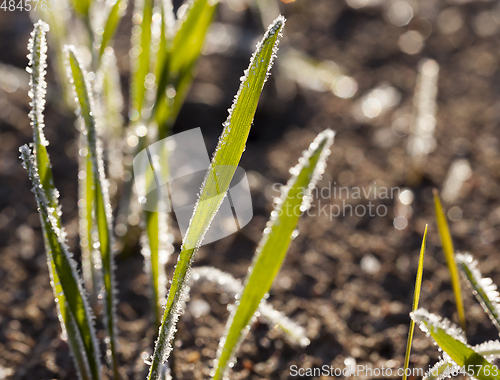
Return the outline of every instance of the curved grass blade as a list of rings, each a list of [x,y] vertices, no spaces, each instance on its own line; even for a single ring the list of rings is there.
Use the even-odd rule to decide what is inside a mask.
[[[295,237],[298,220],[302,213],[308,209],[312,198],[311,193],[326,166],[326,160],[330,152],[329,148],[333,142],[334,132],[328,129],[319,134],[300,159],[299,164],[290,170],[292,176],[282,191],[282,195],[275,209],[272,213],[256,252],[253,264],[249,271],[241,297],[230,317],[226,326],[226,332],[220,343],[216,361],[214,379],[226,379],[230,364],[234,359],[235,352],[247,329],[257,309],[269,290],[282,264],[291,241]]]
[[[101,368],[99,360],[99,351],[93,324],[93,316],[83,289],[82,282],[77,273],[77,266],[65,242],[66,234],[61,226],[59,206],[56,197],[52,199],[53,205],[55,202],[57,213],[50,205],[48,193],[53,192],[56,188],[47,188],[42,185],[36,163],[36,157],[32,155],[28,147],[24,145],[20,149],[23,165],[27,170],[32,183],[39,211],[51,281],[59,313],[59,319],[63,330],[66,334],[70,345],[79,377],[83,379],[101,380]]]
[[[444,354],[442,359],[433,366],[424,376],[423,380],[441,380],[450,377],[450,373],[454,372],[453,371],[453,367],[458,367],[453,362],[453,360],[446,354]],[[472,347],[474,351],[483,356],[488,360],[492,360],[496,359],[500,357],[500,341],[488,341]]]
[[[269,28],[251,59],[247,74],[243,79],[228,117],[226,121],[210,166],[201,189],[201,193],[185,236],[168,295],[165,309],[148,377],[149,380],[158,379],[160,366],[168,359],[172,348],[171,343],[174,336],[178,319],[182,309],[187,290],[187,281],[192,260],[224,198],[237,166],[243,153],[260,95],[277,51],[278,38],[284,25],[285,19],[280,15]]]
[[[29,115],[31,119],[33,128],[33,157],[26,146],[21,149],[22,157],[25,166],[29,173],[37,200],[44,236],[48,266],[62,330],[66,333],[73,356],[79,377],[83,379],[100,379],[100,372],[99,353],[94,331],[91,311],[89,307],[79,278],[75,270],[76,266],[64,242],[64,232],[61,225],[60,215],[61,211],[58,202],[58,192],[54,185],[50,161],[46,148],[48,144],[43,132],[44,124],[44,112],[46,88],[45,75],[47,55],[46,32],[50,29],[44,21],[38,21],[35,25],[28,45],[29,55],[29,65],[27,70],[30,74],[30,93],[32,110]],[[69,304],[66,295],[70,297],[71,304]],[[75,288],[79,294],[74,293]]]
[[[436,219],[443,250],[447,263],[451,278],[452,286],[454,292],[457,310],[461,327],[465,330],[466,324],[464,308],[462,299],[460,281],[457,266],[455,260],[455,253],[448,224],[438,194],[437,189],[433,189]]]
[[[424,374],[423,380],[440,380],[448,378],[450,373],[451,369],[454,365],[450,360],[445,359],[441,359],[432,367]]]
[[[197,267],[192,269],[192,274],[189,280],[189,286],[194,285],[203,285],[207,283],[215,284],[220,290],[232,298],[236,298],[243,290],[242,282],[229,274],[213,267]],[[277,326],[281,330],[291,343],[305,348],[310,342],[303,327],[299,325],[281,312],[276,310],[269,304],[265,301],[262,301],[257,311],[271,327]]]
[[[465,371],[479,380],[487,380],[498,379],[500,375],[498,368],[490,363],[480,354],[474,351],[465,341],[462,330],[454,326],[447,319],[443,320],[438,316],[430,313],[423,308],[411,313],[412,319],[419,324],[420,328],[426,333],[430,335],[438,345],[451,359],[458,367],[466,369]]]
[[[160,57],[159,68],[159,75],[156,99],[151,118],[155,120],[159,129],[158,139],[164,139],[168,134],[168,130],[172,125],[183,103],[192,82],[193,74],[193,68],[200,54],[208,28],[212,21],[218,0],[191,0],[185,13],[179,17],[180,25],[173,39],[170,49]]]
[[[127,4],[126,0],[115,0],[114,4],[110,7],[108,16],[105,23],[104,30],[102,34],[99,49],[97,67],[106,48],[110,43],[115,33],[119,23],[126,10]]]
[[[451,367],[456,366],[451,358],[446,354],[444,354],[442,359],[433,366],[424,376],[423,380],[439,380],[443,379],[448,378],[453,369]],[[500,341],[496,340],[497,341],[488,341],[477,345],[472,347],[474,351],[487,359],[491,361],[500,357]]]
[[[88,150],[87,135],[80,134],[80,158],[79,162],[80,168],[79,172],[85,175],[79,175],[79,195],[80,237],[82,252],[82,265],[85,284],[90,293],[91,305],[95,305],[102,286],[102,280],[101,271],[102,265],[99,252],[94,247],[94,243],[99,241],[95,220],[94,205],[94,179],[92,173],[92,159]],[[108,137],[108,148],[113,158],[109,160],[109,172],[121,177],[123,170],[123,158],[120,143],[123,131],[122,127],[123,121],[121,114],[123,103],[115,54],[113,48],[108,47],[101,58],[100,65],[96,72],[96,79],[94,83],[94,88],[98,101],[94,103],[96,115],[94,117],[101,121],[106,127],[103,132],[104,136]]]
[[[87,138],[87,148],[91,163],[91,172],[86,174],[92,177],[93,185],[93,208],[98,235],[102,266],[102,276],[104,288],[104,317],[107,335],[108,353],[108,359],[112,367],[115,379],[119,378],[116,347],[116,291],[114,277],[113,238],[111,225],[112,221],[111,207],[107,190],[107,182],[105,178],[101,144],[97,134],[94,108],[92,94],[90,86],[86,80],[87,76],[76,56],[75,48],[67,45],[66,50],[68,62],[68,75],[74,87],[79,107],[78,112],[82,119],[84,130],[82,131]]]
[[[483,278],[480,271],[477,268],[477,261],[469,254],[459,254],[455,256],[458,266],[471,288],[478,301],[497,329],[500,333],[500,295],[497,290],[497,287],[490,278]]]
[[[136,0],[133,19],[135,25],[132,31],[132,48],[130,54],[132,58],[133,72],[131,80],[131,110],[129,114],[130,121],[135,121],[140,120],[144,106],[146,94],[146,89],[145,85],[146,77],[150,71],[151,44],[152,40],[152,18],[153,14],[154,0]]]
[[[415,285],[414,296],[413,302],[412,311],[416,311],[418,309],[418,305],[420,296],[422,280],[423,272],[424,257],[425,253],[426,245],[427,231],[428,227],[426,224],[425,228],[421,246],[417,273]],[[411,319],[409,332],[404,363],[404,369],[403,380],[406,380],[407,376],[406,371],[409,366],[410,355],[413,336],[415,326],[415,322]]]

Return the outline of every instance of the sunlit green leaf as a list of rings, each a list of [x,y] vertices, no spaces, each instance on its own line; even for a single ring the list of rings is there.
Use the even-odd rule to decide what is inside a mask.
[[[413,304],[412,311],[416,311],[418,309],[418,305],[420,296],[423,272],[424,258],[426,245],[427,231],[428,226],[426,225],[422,241],[417,272],[414,294]],[[404,369],[403,380],[406,380],[407,376],[406,370],[409,366],[410,354],[415,325],[415,321],[411,320],[407,343],[404,365]]]
[[[446,217],[442,208],[438,193],[436,189],[434,189],[434,200],[436,219],[443,250],[444,252],[450,274],[453,289],[455,297],[456,305],[461,327],[465,330],[466,324],[464,308],[462,299],[460,281],[457,266],[455,260],[455,253]]]
[[[186,283],[190,267],[195,254],[203,239],[224,198],[245,147],[247,139],[263,86],[266,80],[276,53],[278,38],[284,25],[284,18],[280,16],[269,28],[253,56],[248,69],[239,89],[218,144],[201,190],[200,196],[184,239],[168,295],[164,313],[150,368],[148,379],[158,379],[160,375],[160,367],[168,358],[172,349],[171,345],[186,291]]]
[[[500,373],[498,367],[494,366],[489,362],[480,354],[473,350],[465,341],[461,334],[461,331],[453,326],[447,321],[442,321],[440,317],[429,313],[425,309],[420,309],[412,313],[412,319],[420,325],[421,329],[430,335],[444,352],[461,368],[471,375],[480,380],[491,380],[500,378]]]
[[[74,87],[79,107],[79,114],[83,120],[84,134],[87,139],[87,147],[91,165],[91,172],[93,184],[93,208],[98,235],[102,266],[102,274],[104,289],[104,312],[106,329],[108,336],[109,360],[113,368],[115,378],[119,378],[116,348],[116,316],[114,270],[114,261],[112,249],[113,245],[111,208],[104,171],[102,156],[102,148],[97,134],[92,92],[90,86],[86,80],[87,76],[80,63],[73,47],[66,47],[70,79]]]

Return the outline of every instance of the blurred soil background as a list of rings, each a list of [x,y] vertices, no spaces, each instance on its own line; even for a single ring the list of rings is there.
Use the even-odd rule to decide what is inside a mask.
[[[327,189],[313,205],[385,205],[387,214],[375,217],[350,215],[335,217],[325,214],[305,217],[270,294],[269,302],[305,327],[311,344],[303,349],[290,345],[280,332],[257,322],[241,346],[232,379],[289,379],[291,366],[344,368],[346,361],[378,367],[402,368],[420,244],[426,222],[430,227],[420,305],[458,323],[448,273],[436,229],[433,212],[432,187],[446,190],[445,203],[457,251],[470,251],[479,260],[482,273],[500,284],[499,228],[500,222],[500,71],[500,7],[493,1],[381,0],[294,0],[265,5],[277,5],[288,20],[271,78],[266,84],[241,164],[250,177],[255,218],[238,233],[200,249],[194,266],[212,265],[243,280],[277,194],[274,183],[286,183],[291,168],[319,131],[329,127],[338,133],[319,189]],[[49,279],[38,214],[28,178],[18,158],[18,147],[33,140],[28,115],[27,41],[33,25],[27,12],[0,12],[0,379],[76,379],[67,343],[63,342]],[[174,133],[201,127],[209,152],[213,150],[255,43],[265,31],[257,7],[238,0],[221,2],[203,54],[198,63],[196,79],[175,126]],[[147,281],[137,240],[138,228],[131,227],[126,237],[130,248],[116,257],[119,304],[120,358],[124,379],[144,379],[147,368],[141,357],[151,354],[156,333],[150,322]],[[191,299],[181,320],[173,356],[176,379],[205,379],[228,316],[228,297],[209,287],[191,289]],[[72,111],[61,107],[61,91],[49,59],[46,130],[56,185],[60,192],[64,220],[71,249],[79,259],[77,203],[77,132]],[[411,158],[408,142],[415,137],[414,95],[421,60],[433,58],[439,66],[436,127],[428,120],[418,161]],[[473,345],[497,337],[496,331],[463,282],[469,340]],[[131,4],[114,42],[125,98],[128,91]],[[375,183],[378,188],[400,187],[402,196],[391,199],[358,199],[334,197],[334,187],[367,188]],[[417,330],[410,365],[426,369],[438,359],[437,347]],[[170,276],[179,249],[180,234],[176,232],[176,250],[167,269]],[[427,62],[431,75],[437,66]],[[276,15],[268,13],[266,23]],[[137,216],[128,222],[138,224]]]

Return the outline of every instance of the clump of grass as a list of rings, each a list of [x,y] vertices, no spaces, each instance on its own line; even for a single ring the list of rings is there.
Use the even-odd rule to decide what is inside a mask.
[[[262,88],[267,78],[275,56],[280,34],[285,22],[284,17],[279,17],[269,28],[257,48],[251,59],[249,67],[246,72],[226,121],[212,160],[201,189],[199,199],[194,209],[193,215],[183,241],[167,299],[158,338],[156,342],[148,379],[157,379],[159,375],[158,369],[161,364],[167,361],[172,349],[171,343],[175,334],[177,321],[183,309],[184,299],[188,291],[187,282],[191,265],[197,251],[229,188],[230,183],[245,147]]]
[[[468,344],[463,330],[449,321],[429,312],[425,309],[415,310],[416,306],[414,302],[414,307],[410,318],[439,346],[443,353],[442,358],[425,374],[424,379],[429,380],[438,380],[461,375],[465,375],[481,380],[499,379],[500,373],[497,366],[493,365],[491,361],[500,357],[500,340],[490,341],[474,346]],[[477,267],[477,263],[470,254],[455,254],[449,230],[437,192],[435,190],[434,199],[439,231],[450,271],[454,285],[454,290],[460,289],[459,285],[458,270],[460,271],[485,312],[500,333],[500,296],[495,285],[490,278],[483,278]],[[405,370],[407,367],[409,350],[411,338],[409,338],[405,363]],[[464,321],[464,317],[459,320]]]
[[[77,272],[77,265],[68,249],[66,242],[66,234],[61,222],[61,212],[58,200],[59,193],[54,185],[50,161],[46,148],[48,144],[43,132],[44,125],[43,114],[45,102],[44,98],[46,91],[45,73],[47,48],[45,35],[49,28],[42,20],[35,24],[28,47],[30,51],[28,71],[30,75],[32,106],[30,114],[34,133],[31,148],[25,145],[20,148],[21,158],[32,183],[38,207],[47,255],[47,260],[59,318],[63,331],[67,337],[80,378],[97,380],[101,378],[101,367],[99,357],[99,349],[94,328],[93,317],[80,277]]]
[[[112,97],[120,92],[112,41],[126,3],[119,0],[107,5],[102,30],[95,31],[90,19],[95,2],[75,2],[76,19],[84,25],[89,35],[88,41],[92,57],[87,71],[79,58],[78,46],[59,46],[54,50],[62,52],[66,65],[66,80],[73,91],[80,139],[79,207],[81,244],[84,276],[94,301],[102,300],[107,359],[113,378],[120,379],[120,365],[118,361],[115,268],[114,258],[116,245],[113,230],[112,210],[105,167],[102,137],[113,139],[107,146],[120,147],[120,123],[125,123],[140,132],[138,150],[153,139],[167,137],[193,78],[192,70],[200,53],[205,35],[213,17],[217,2],[202,0],[191,0],[182,16],[175,20],[170,1],[164,1],[159,5],[147,0],[136,2],[134,14],[138,25],[133,37],[133,45],[140,53],[131,56],[134,61],[131,85],[131,113],[125,121],[119,114],[123,106],[120,96],[116,101]],[[214,268],[196,269],[190,279],[191,266],[196,253],[225,196],[244,150],[261,92],[268,77],[275,58],[285,20],[281,15],[269,27],[251,59],[231,108],[202,187],[188,230],[185,235],[166,301],[163,317],[159,320],[160,303],[166,288],[164,265],[171,251],[167,213],[160,206],[157,212],[145,212],[142,245],[152,291],[152,315],[159,332],[147,379],[169,379],[171,374],[166,362],[171,352],[177,321],[185,306],[184,301],[190,285],[202,281],[227,280],[225,284],[237,300],[220,345],[213,378],[226,378],[238,346],[256,316],[260,315],[272,325],[277,326],[296,344],[304,346],[310,343],[303,328],[266,303],[267,294],[281,266],[289,245],[297,234],[297,223],[300,216],[309,207],[312,190],[324,171],[334,133],[329,129],[318,135],[300,159],[299,164],[290,170],[292,176],[287,184],[266,228],[244,285],[230,275]],[[81,275],[66,245],[59,204],[43,130],[43,116],[45,101],[46,36],[49,26],[40,20],[35,26],[29,46],[32,108],[33,145],[20,148],[23,164],[28,171],[39,209],[49,269],[62,328],[71,348],[79,379],[99,380],[103,371],[93,315]],[[64,20],[55,13],[48,18],[58,26],[54,40],[62,44],[66,39],[60,30],[68,30]],[[113,128],[105,130],[105,123]],[[159,49],[151,48],[156,43]]]

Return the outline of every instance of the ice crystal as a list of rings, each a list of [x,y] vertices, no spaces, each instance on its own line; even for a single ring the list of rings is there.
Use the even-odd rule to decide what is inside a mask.
[[[213,267],[197,267],[192,269],[192,274],[190,282],[193,285],[202,285],[205,283],[215,284],[220,291],[237,300],[243,291],[243,287],[242,282],[229,274]],[[260,305],[257,313],[272,327],[277,326],[292,343],[303,347],[307,346],[310,342],[303,327],[287,317],[282,313],[276,310],[264,300]]]
[[[46,34],[49,30],[49,25],[40,20],[34,26],[28,45],[29,54],[27,56],[29,60],[27,70],[30,75],[30,80],[29,84],[30,88],[29,95],[31,99],[30,105],[32,108],[29,114],[33,128],[35,145],[40,144],[44,146],[49,145],[43,133],[44,123],[44,117],[43,113],[45,106],[45,98],[47,86],[45,79],[47,63],[47,51]]]
[[[424,374],[423,380],[441,380],[451,378],[453,371],[456,366],[455,362],[445,353],[444,353],[442,358],[432,367]]]
[[[447,319],[431,313],[424,309],[418,309],[410,314],[413,320],[418,323],[420,328],[428,335],[438,329],[442,329],[449,335],[455,339],[465,344],[467,344],[464,333],[462,329],[453,324]]]
[[[469,254],[456,254],[456,261],[463,275],[467,281],[478,301],[495,326],[500,331],[500,295],[495,284],[493,282],[491,278],[483,278],[477,266],[477,261]]]
[[[176,269],[170,290],[158,338],[155,345],[153,360],[148,379],[159,379],[159,366],[167,360],[172,349],[171,343],[176,330],[176,325],[180,315],[184,310],[183,306],[188,292],[188,280],[193,259],[220,206],[224,199],[232,176],[225,175],[223,182],[230,177],[228,183],[220,185],[222,190],[216,195],[208,196],[207,180],[212,178],[221,162],[218,161],[221,154],[221,150],[230,136],[231,128],[231,118],[244,88],[248,87],[247,79],[250,72],[258,69],[261,62],[257,62],[257,58],[266,46],[272,43],[272,52],[269,62],[266,67],[262,85],[264,85],[277,52],[277,45],[285,20],[283,16],[279,16],[268,29],[251,58],[249,69],[245,73],[245,77],[240,86],[226,121],[210,166],[202,186],[202,192],[195,206],[181,249],[181,253],[178,258],[177,264],[181,269]],[[203,214],[198,210],[201,201],[208,211]],[[195,223],[198,229],[193,234],[191,230]],[[202,226],[198,225],[198,217],[202,219]],[[242,128],[249,129],[250,125],[242,125]],[[225,162],[221,164],[231,166],[230,163]],[[237,152],[237,160],[242,152]],[[252,113],[252,118],[254,110],[246,110]],[[248,96],[255,96],[255,94],[248,94]],[[233,173],[236,167],[234,164]],[[260,93],[261,88],[257,89]],[[218,180],[222,179],[217,176]]]

